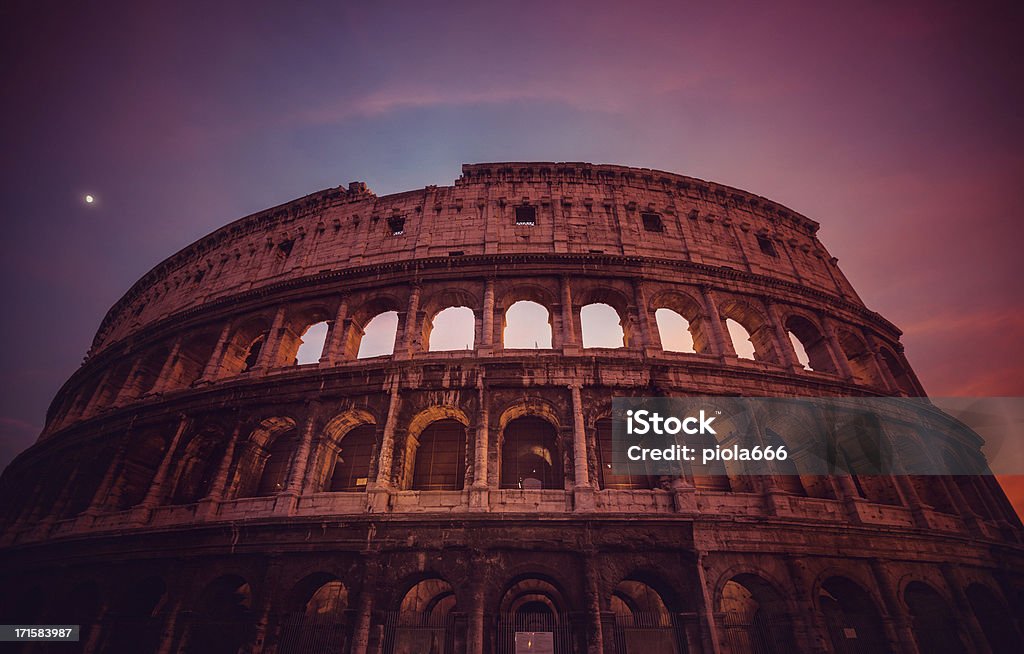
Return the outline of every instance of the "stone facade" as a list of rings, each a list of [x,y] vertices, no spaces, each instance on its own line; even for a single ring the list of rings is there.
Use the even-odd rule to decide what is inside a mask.
[[[16,459],[1,479],[3,615],[8,623],[82,623],[80,651],[433,652],[512,654],[515,631],[551,631],[557,654],[638,652],[1020,652],[1024,575],[1024,530],[997,483],[989,477],[728,477],[622,478],[608,472],[602,436],[614,395],[923,396],[892,324],[865,307],[816,236],[817,223],[767,199],[714,183],[652,170],[573,163],[468,164],[455,184],[377,198],[363,183],[320,192],[232,223],[170,257],[141,279],[105,316],[86,361],[54,398],[38,443]],[[524,299],[547,309],[552,347],[532,350],[504,348],[507,309]],[[474,339],[469,350],[430,351],[432,321],[449,306],[472,310]],[[584,348],[581,310],[594,303],[616,310],[624,338],[621,348]],[[397,313],[393,354],[359,359],[362,340],[373,317]],[[693,352],[666,351],[656,313],[666,308],[685,321]],[[295,364],[307,327],[328,325],[320,362]],[[726,321],[743,326],[755,351],[752,359],[738,357]],[[515,472],[525,452],[541,452],[545,473],[534,479]],[[979,444],[950,438],[953,456],[974,456]],[[886,433],[896,443],[917,438],[913,424]]]

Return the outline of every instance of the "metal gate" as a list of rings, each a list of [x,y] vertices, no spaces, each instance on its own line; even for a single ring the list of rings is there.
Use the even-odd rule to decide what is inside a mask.
[[[347,625],[336,615],[314,615],[308,616],[304,613],[284,615],[281,626],[277,650],[278,654],[344,654],[347,650]]]
[[[446,615],[433,615],[429,613],[405,612],[386,612],[384,623],[384,653],[389,654],[455,654],[455,616],[450,613]]]
[[[687,654],[686,637],[684,628],[678,617],[649,612],[635,612],[631,615],[615,615],[613,635],[615,650],[618,654]]]
[[[745,621],[737,614],[726,613],[722,622],[722,629],[725,641],[731,654],[787,654],[795,650],[792,634],[791,622],[785,617],[771,618],[762,611],[757,611],[749,622]]]
[[[551,632],[553,637],[554,654],[574,654],[572,626],[566,616],[559,616],[549,613],[517,613],[513,614],[503,614],[498,617],[496,639],[496,654],[515,654],[515,632]]]

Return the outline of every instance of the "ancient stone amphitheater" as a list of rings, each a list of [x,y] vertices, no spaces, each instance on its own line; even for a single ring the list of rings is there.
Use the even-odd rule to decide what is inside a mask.
[[[767,652],[1019,652],[1024,577],[1021,524],[992,477],[839,476],[684,474],[673,478],[613,474],[609,461],[612,396],[920,396],[924,392],[904,357],[898,328],[866,308],[816,236],[819,224],[770,200],[727,186],[654,170],[577,163],[467,164],[455,184],[377,197],[362,183],[325,190],[233,222],[168,258],[143,277],[105,316],[85,361],[54,398],[42,436],[2,475],[2,622],[82,624],[81,641],[51,651],[508,654],[525,651],[515,632],[550,632],[554,654],[655,654]],[[892,442],[913,441],[915,424],[886,426]],[[949,448],[970,457],[979,444],[950,438]]]

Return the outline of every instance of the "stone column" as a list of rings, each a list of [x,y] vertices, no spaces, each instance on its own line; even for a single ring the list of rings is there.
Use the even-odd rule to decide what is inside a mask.
[[[467,654],[483,654],[485,635],[485,627],[484,584],[486,576],[486,568],[481,553],[475,552],[471,558],[473,574],[470,584],[470,601],[467,630]]]
[[[135,389],[134,385],[136,377],[145,357],[140,354],[137,354],[121,388],[112,400],[110,405],[115,406],[125,403],[136,396],[141,395],[143,389]]]
[[[474,476],[471,490],[470,503],[471,507],[486,509],[488,504],[487,490],[488,484],[489,416],[486,392],[483,379],[479,379],[477,384],[478,392],[478,408],[474,447]]]
[[[809,645],[801,649],[805,652],[822,653],[831,652],[830,641],[825,618],[816,599],[811,594],[813,583],[813,576],[808,570],[805,560],[798,556],[785,555],[785,563],[795,591],[794,599],[798,608],[793,625],[795,639],[798,644],[806,643]]]
[[[104,508],[111,489],[123,465],[131,435],[131,431],[134,423],[133,417],[111,462],[87,509],[83,512],[84,516],[95,516],[102,512]]]
[[[302,493],[302,489],[306,474],[306,469],[312,446],[313,436],[318,422],[318,404],[314,402],[310,404],[309,411],[304,430],[294,456],[290,470],[285,492],[291,495],[296,496]]]
[[[656,320],[652,320],[652,315],[642,278],[632,278],[632,284],[635,297],[641,343],[633,344],[634,347],[662,349],[662,345],[659,332],[656,324]]]
[[[721,649],[717,623],[715,617],[715,612],[711,595],[707,582],[705,570],[704,553],[697,551],[696,569],[697,581],[700,587],[700,593],[696,596],[700,618],[699,624],[703,626],[701,630],[702,651],[710,654],[721,654]]]
[[[356,605],[356,615],[352,639],[351,654],[367,654],[371,628],[371,623],[374,600],[372,592],[376,588],[380,570],[380,566],[375,555],[369,555],[364,563],[365,569],[362,585]]]
[[[772,323],[778,350],[780,354],[780,364],[793,369],[795,371],[803,371],[804,369],[798,359],[788,334],[783,323],[782,317],[777,304],[769,299],[765,299],[765,303],[768,309],[769,319]]]
[[[574,487],[590,487],[584,416],[581,395],[581,385],[572,383],[569,387],[571,393],[573,412],[573,435]]]
[[[891,582],[890,572],[886,564],[882,560],[875,558],[870,560],[872,572],[881,594],[886,610],[893,623],[893,627],[901,652],[908,654],[920,654],[913,634],[911,618],[899,597]]]
[[[264,341],[262,349],[260,351],[255,368],[261,370],[266,370],[274,366],[277,361],[280,342],[286,316],[286,308],[282,306],[277,309],[271,326]]]
[[[985,652],[988,647],[988,640],[981,627],[967,597],[964,589],[966,584],[961,576],[957,567],[950,563],[942,563],[940,567],[947,585],[951,592],[954,603],[953,610],[958,622],[966,628],[968,638],[967,649],[979,652]]]
[[[228,340],[231,334],[233,327],[233,321],[229,320],[223,327],[219,336],[216,344],[200,378],[201,382],[210,382],[218,377],[219,373],[228,344]]]
[[[601,592],[598,573],[594,561],[594,554],[589,552],[584,555],[585,592],[587,635],[587,654],[603,654],[604,650],[602,627]]]
[[[570,280],[566,274],[560,277],[561,301],[561,319],[562,327],[559,342],[563,349],[577,349],[581,347],[581,343],[576,328]]]
[[[485,348],[491,348],[494,344],[495,319],[494,312],[495,303],[494,292],[494,278],[488,278],[485,282],[482,317],[482,340],[481,345]]]
[[[190,422],[187,416],[181,413],[178,427],[163,457],[146,496],[143,501],[139,504],[139,508],[147,511],[146,519],[148,519],[148,511],[158,506],[166,495],[167,477],[169,473],[181,439]]]
[[[334,318],[329,327],[324,350],[319,362],[321,366],[329,366],[336,365],[344,358],[345,332],[345,324],[348,314],[348,297],[343,297],[340,301]]]
[[[849,361],[839,340],[836,326],[831,317],[822,315],[822,326],[825,332],[825,338],[837,367],[837,369],[845,380],[851,383],[855,381],[855,376]]]
[[[152,393],[163,393],[170,389],[172,381],[171,378],[178,360],[183,338],[179,336],[175,341],[169,354],[157,377],[152,389],[149,391]]]
[[[390,489],[392,485],[392,476],[393,454],[395,443],[394,433],[401,404],[401,399],[399,393],[399,382],[397,378],[391,382],[388,412],[385,423],[380,450],[378,454],[378,464],[377,477],[372,486],[368,487],[367,510],[373,512],[387,511],[390,498]]]
[[[714,296],[710,287],[703,284],[700,288],[705,312],[711,333],[710,343],[713,355],[722,358],[729,356],[736,357],[731,341],[727,337],[719,311]]]
[[[229,472],[233,462],[234,454],[242,429],[243,423],[237,422],[226,446],[225,451],[210,488],[208,495],[200,501],[196,517],[205,517],[210,515],[223,499],[227,489]]]
[[[405,358],[410,357],[414,353],[416,341],[415,335],[422,327],[419,320],[419,305],[421,293],[421,287],[418,283],[414,283],[411,289],[406,313],[401,332],[401,341],[395,353],[396,358]]]

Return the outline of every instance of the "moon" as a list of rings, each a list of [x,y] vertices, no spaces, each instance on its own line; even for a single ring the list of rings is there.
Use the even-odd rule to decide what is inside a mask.
[[[87,204],[91,204],[95,202],[95,200],[94,196],[90,194],[85,194],[84,199]]]

